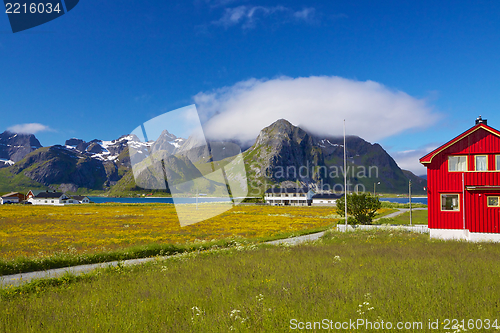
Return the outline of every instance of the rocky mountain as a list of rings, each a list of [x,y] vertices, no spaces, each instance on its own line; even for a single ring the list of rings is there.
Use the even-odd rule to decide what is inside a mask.
[[[169,133],[168,130],[163,130],[161,134],[151,147],[151,153],[162,150],[166,151],[171,154],[174,154],[174,152],[179,150],[184,145],[185,139],[179,138],[173,134]]]
[[[311,183],[320,180],[320,176],[317,169],[304,169],[308,166],[319,165],[324,165],[324,156],[321,149],[315,142],[315,138],[298,127],[294,126],[284,119],[281,119],[261,131],[253,146],[248,149],[245,153],[245,160],[249,166],[250,172],[256,180],[263,178],[267,181],[279,183],[285,181],[301,181],[307,183]]]
[[[184,186],[192,187],[211,193],[225,190],[224,180],[210,178],[214,165],[222,165],[240,152],[240,147],[232,142],[212,141],[208,143],[191,136],[186,140],[164,130],[156,141],[142,142],[134,135],[125,135],[113,141],[93,140],[89,142],[74,138],[67,140],[63,146],[42,147],[34,135],[18,135],[5,132],[0,137],[0,159],[6,166],[0,170],[0,190],[8,191],[16,187],[37,185],[41,188],[49,188],[73,192],[85,192],[91,190],[103,191],[113,195],[129,195],[135,192],[176,190],[184,185],[183,190],[192,190]],[[308,186],[317,190],[343,190],[343,137],[317,137],[281,118],[262,130],[253,145],[244,152],[244,160],[247,171],[250,190],[257,188],[263,189],[272,186],[285,185]],[[400,169],[390,155],[378,144],[372,144],[356,136],[349,136],[346,141],[348,160],[347,172],[351,189],[371,191],[377,182],[377,192],[407,193],[408,179],[412,179],[414,194],[422,193],[427,181]],[[197,184],[188,181],[199,179]],[[167,184],[176,187],[170,190]],[[137,166],[133,171],[132,164]]]
[[[74,138],[70,139],[65,142],[65,148],[75,151],[88,157],[102,161],[113,161],[129,149],[129,142],[134,142],[135,149],[144,153],[149,153],[149,147],[153,146],[153,142],[141,143],[138,138],[133,135],[122,135],[119,139],[110,141],[104,141],[96,139],[86,143],[84,140]]]
[[[212,193],[221,193],[226,189],[226,185],[212,179],[206,179],[197,167],[196,168],[187,155],[192,155],[186,140],[179,138],[165,130],[156,141],[142,142],[134,135],[125,135],[116,140],[109,141],[95,140],[88,142],[75,138],[67,140],[64,146],[58,145],[38,149],[30,153],[18,162],[7,167],[0,174],[0,188],[7,191],[14,187],[25,186],[56,189],[61,191],[78,192],[85,192],[91,190],[104,191],[114,195],[130,194],[136,191],[158,191],[162,192],[174,190],[183,191],[187,189],[185,183],[195,186],[201,191]],[[200,179],[195,183],[189,183],[194,179]],[[195,151],[193,156],[198,156],[199,152]],[[133,170],[132,163],[137,166]],[[5,188],[1,185],[6,181]],[[168,184],[174,187],[169,189]]]
[[[0,168],[9,166],[23,159],[26,155],[35,150],[42,147],[40,143],[33,134],[18,134],[7,131],[0,134]]]
[[[33,180],[41,184],[49,186],[57,183],[59,190],[75,192],[81,187],[94,190],[102,189],[107,180],[118,180],[118,175],[117,170],[113,162],[103,162],[62,146],[56,145],[56,146],[41,148],[29,154],[22,160],[12,166],[9,171],[16,175],[21,173]]]
[[[245,160],[251,180],[251,187],[268,187],[273,185],[294,183],[301,186],[307,186],[320,190],[343,190],[343,166],[344,146],[343,137],[317,137],[293,125],[282,118],[261,131],[254,145],[245,152]],[[371,191],[376,183],[378,192],[406,193],[409,177],[399,167],[391,156],[378,144],[372,144],[356,136],[350,136],[346,138],[347,156],[347,172],[351,190],[357,189]],[[415,191],[423,193],[423,186],[419,186]],[[417,176],[412,180],[417,181]]]
[[[377,191],[393,193],[404,193],[404,189],[408,187],[408,177],[399,167],[392,157],[377,143],[372,144],[356,136],[348,136],[346,140],[348,168],[348,179],[354,184],[362,185],[366,190],[371,191],[377,182]],[[321,147],[325,157],[325,164],[329,170],[340,170],[343,165],[343,137],[329,138],[317,140],[317,144]],[[340,174],[339,176],[331,177],[334,183],[342,183],[344,175]]]
[[[33,181],[42,188],[50,188],[62,191],[77,192],[80,188],[83,192],[91,190],[107,191],[113,186],[126,174],[131,171],[131,163],[129,151],[129,142],[134,141],[132,145],[135,153],[139,152],[147,155],[152,142],[141,143],[131,134],[112,141],[93,140],[89,142],[79,139],[73,138],[66,141],[64,146],[58,145],[37,149],[28,154],[21,160],[5,169],[8,173],[2,176],[9,178],[13,177],[12,184],[22,184]]]

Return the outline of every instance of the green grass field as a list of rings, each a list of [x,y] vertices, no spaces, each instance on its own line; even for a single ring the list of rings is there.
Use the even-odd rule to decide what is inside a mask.
[[[365,232],[356,231],[351,233],[330,233],[323,240],[294,247],[282,246],[278,247],[235,244],[232,248],[185,254],[139,267],[109,269],[78,279],[68,277],[47,282],[33,283],[20,288],[1,290],[0,315],[0,332],[276,332],[301,331],[292,328],[306,322],[324,324],[324,320],[340,323],[359,320],[377,325],[390,322],[394,331],[398,322],[408,322],[414,327],[406,332],[455,332],[446,319],[482,320],[483,325],[489,320],[489,325],[500,319],[500,244],[481,244],[430,240],[428,235],[400,232],[377,231]],[[428,329],[429,321],[438,325],[438,329]],[[366,332],[371,330],[363,326],[354,331]],[[423,330],[416,329],[419,322]]]
[[[375,223],[380,224],[390,224],[405,225],[409,225],[410,221],[410,212],[406,212],[393,218],[382,218]],[[428,210],[416,210],[412,212],[412,225],[421,224],[428,225]]]

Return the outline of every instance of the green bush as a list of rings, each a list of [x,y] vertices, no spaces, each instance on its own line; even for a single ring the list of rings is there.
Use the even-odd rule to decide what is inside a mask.
[[[353,193],[347,195],[347,203],[348,223],[353,225],[358,224],[371,224],[375,216],[376,216],[377,210],[381,208],[381,204],[378,198],[373,196],[369,193]],[[337,214],[345,217],[345,196],[337,200]]]

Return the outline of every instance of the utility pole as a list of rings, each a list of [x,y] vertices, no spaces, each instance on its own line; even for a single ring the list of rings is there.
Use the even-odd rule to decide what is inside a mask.
[[[347,182],[346,157],[346,135],[345,122],[345,118],[344,120],[344,127],[343,125],[344,133],[344,182],[345,202],[345,230],[347,233],[347,223],[348,219],[347,212]]]
[[[377,184],[380,185],[381,184],[380,180],[378,183],[376,181],[374,184],[374,188],[373,195],[375,198],[376,192],[376,186]]]
[[[410,179],[409,181],[409,201],[410,217],[410,226],[412,226],[412,209],[411,192],[411,187],[412,183]]]

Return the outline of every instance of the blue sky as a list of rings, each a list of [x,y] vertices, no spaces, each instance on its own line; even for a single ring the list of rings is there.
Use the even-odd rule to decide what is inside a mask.
[[[303,110],[304,114],[318,115],[316,122],[330,121],[333,135],[337,134],[342,118],[347,118],[348,132],[382,144],[401,166],[420,174],[426,171],[418,166],[418,157],[471,127],[475,118],[481,114],[494,127],[500,128],[499,104],[500,52],[500,3],[491,0],[478,3],[459,1],[416,1],[408,4],[398,1],[251,1],[225,0],[97,2],[82,0],[71,12],[51,22],[24,32],[12,34],[6,14],[0,15],[0,106],[1,110],[0,131],[22,124],[37,123],[39,127],[31,128],[44,146],[60,143],[71,137],[111,140],[128,133],[141,124],[168,111],[196,103],[206,120],[221,109],[224,116],[213,122],[212,128],[222,131],[231,121],[238,122],[244,111],[265,118],[254,124],[271,123],[274,116],[286,117],[286,110],[273,113],[274,101],[281,105],[291,99],[290,116],[297,125],[305,124],[314,131],[316,126],[302,119],[294,101],[296,93],[287,96],[287,91],[303,92],[302,101],[309,94],[321,101],[314,110]],[[353,96],[330,110],[332,88],[341,91],[348,86]],[[341,107],[357,109],[356,118],[338,111]],[[398,119],[396,104],[405,106],[405,112]],[[264,99],[265,104],[251,104],[258,98]],[[376,115],[379,122],[362,115]],[[388,108],[390,117],[384,118],[384,108]],[[325,128],[318,125],[318,131],[324,134]],[[380,95],[385,102],[378,104]],[[262,114],[261,109],[272,110]]]

